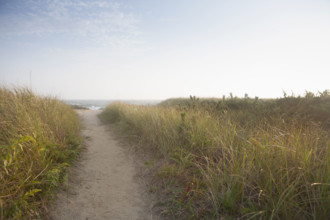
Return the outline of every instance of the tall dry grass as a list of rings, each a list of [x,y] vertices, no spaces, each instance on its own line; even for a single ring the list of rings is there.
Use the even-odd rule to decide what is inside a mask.
[[[45,200],[64,178],[66,169],[71,160],[77,155],[80,144],[79,131],[79,120],[77,115],[70,107],[54,98],[37,96],[28,89],[20,88],[12,90],[5,88],[0,88],[0,219],[21,219],[40,218],[44,206]]]
[[[189,99],[169,100],[157,106],[136,106],[118,103],[109,105],[99,117],[106,123],[114,123],[135,140],[143,150],[155,152],[155,157],[163,159],[162,165],[155,173],[155,178],[159,180],[155,188],[168,198],[165,202],[166,211],[176,218],[208,219],[327,219],[330,215],[330,132],[330,94],[326,91],[317,95],[306,93],[306,97],[296,97],[292,96],[274,100],[263,100],[246,98],[242,99],[235,98],[206,100],[193,97]]]

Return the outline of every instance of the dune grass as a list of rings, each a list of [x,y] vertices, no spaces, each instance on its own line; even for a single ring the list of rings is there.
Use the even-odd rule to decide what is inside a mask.
[[[64,180],[67,167],[78,153],[81,141],[78,134],[80,127],[78,116],[70,107],[54,98],[37,96],[28,89],[20,88],[12,90],[5,88],[0,88],[0,219],[34,219],[42,217],[43,209],[47,200],[56,187]]]
[[[168,100],[156,106],[138,106],[116,103],[107,106],[99,116],[106,123],[113,123],[137,142],[142,150],[154,152],[155,160],[162,161],[153,175],[157,182],[153,188],[168,199],[163,200],[164,210],[174,218],[182,219],[327,219],[330,215],[330,116],[330,101],[329,90],[317,95],[307,92],[304,97],[286,96],[280,99],[268,100],[252,99],[247,96],[241,99],[234,97],[219,99],[199,99],[195,97],[188,99],[176,99]]]

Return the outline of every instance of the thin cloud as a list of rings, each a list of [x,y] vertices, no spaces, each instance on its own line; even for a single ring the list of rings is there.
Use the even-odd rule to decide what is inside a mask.
[[[139,20],[132,14],[121,11],[120,4],[101,0],[97,1],[79,0],[78,1],[68,0],[55,1],[55,0],[31,0],[27,1],[20,1],[10,6],[15,8],[8,8],[9,13],[0,13],[0,38],[23,37],[30,36],[47,37],[55,34],[69,36],[73,38],[78,38],[78,40],[84,40],[96,43],[102,46],[118,46],[122,44],[132,43],[136,43],[140,34],[138,27]],[[10,13],[10,11],[15,11],[15,13]]]

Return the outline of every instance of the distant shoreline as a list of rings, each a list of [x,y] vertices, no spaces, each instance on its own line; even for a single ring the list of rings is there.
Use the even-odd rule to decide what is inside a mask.
[[[61,100],[64,102],[69,105],[73,106],[73,108],[78,109],[79,109],[100,110],[104,108],[109,104],[113,103],[114,102],[121,102],[129,104],[138,105],[156,105],[162,101],[163,100],[88,100],[78,99],[76,100]]]

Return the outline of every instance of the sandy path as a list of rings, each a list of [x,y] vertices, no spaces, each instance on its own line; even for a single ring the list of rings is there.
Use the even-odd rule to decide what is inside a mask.
[[[83,153],[82,158],[73,169],[69,178],[69,185],[68,190],[59,193],[58,198],[54,205],[50,214],[50,218],[55,220],[78,219],[88,220],[95,219],[153,219],[143,194],[145,190],[138,183],[136,176],[136,169],[134,166],[134,161],[129,157],[127,149],[123,149],[114,138],[114,135],[103,125],[102,125],[97,117],[98,111],[80,111],[79,113],[84,123],[85,128],[82,135],[87,136],[87,150]]]

